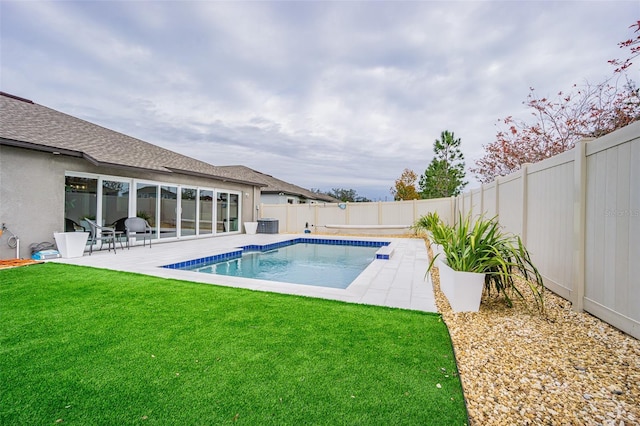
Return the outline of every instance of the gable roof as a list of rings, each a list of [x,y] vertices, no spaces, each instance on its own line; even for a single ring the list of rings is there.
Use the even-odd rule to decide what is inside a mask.
[[[146,142],[37,104],[26,99],[0,92],[0,144],[81,157],[96,165],[138,169],[167,173],[180,173],[260,186],[265,185],[261,180],[255,180],[254,174],[243,171],[214,166],[205,162],[191,158]]]
[[[246,174],[254,173],[255,179],[259,179],[263,181],[265,185],[261,190],[262,194],[277,193],[284,193],[290,195],[298,196],[306,199],[337,203],[340,201],[326,194],[316,193],[301,187],[289,183],[242,165],[236,165],[232,166],[221,166],[221,167],[237,173]]]

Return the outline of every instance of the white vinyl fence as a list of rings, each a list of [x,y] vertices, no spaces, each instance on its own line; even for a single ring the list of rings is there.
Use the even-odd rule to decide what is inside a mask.
[[[582,141],[572,150],[535,164],[524,165],[521,170],[453,198],[394,202],[280,205],[260,205],[260,218],[278,218],[281,233],[301,233],[307,225],[311,232],[332,233],[401,234],[409,231],[408,227],[428,212],[435,211],[449,224],[457,220],[458,214],[491,217],[497,216],[501,225],[507,231],[520,235],[544,278],[547,287],[572,303],[575,310],[585,310],[636,338],[640,338],[640,121],[601,138]]]
[[[561,296],[571,301],[575,310],[585,310],[635,337],[640,339],[640,121],[601,138],[581,141],[574,149],[533,165],[526,165],[519,171],[459,196],[456,201],[456,210],[474,217],[483,213],[488,217],[498,216],[501,225],[507,230],[521,236],[533,259],[545,279],[545,285]]]
[[[334,233],[353,233],[360,234],[364,233],[376,235],[411,233],[410,227],[421,217],[431,211],[438,212],[443,219],[450,223],[454,216],[455,198],[390,202],[346,203],[288,204],[260,204],[260,218],[279,219],[279,233],[301,233],[307,228],[313,233],[329,234]]]

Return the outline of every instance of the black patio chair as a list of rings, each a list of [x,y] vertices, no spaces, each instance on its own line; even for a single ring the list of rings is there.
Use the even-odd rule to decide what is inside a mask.
[[[69,218],[65,218],[65,232],[74,232],[78,231],[82,232],[86,232],[86,229],[77,223],[73,220]]]
[[[122,238],[126,238],[126,228],[125,223],[127,219],[127,217],[122,217],[111,224],[108,226],[114,228],[116,232],[116,239],[119,243],[120,242],[122,248]]]

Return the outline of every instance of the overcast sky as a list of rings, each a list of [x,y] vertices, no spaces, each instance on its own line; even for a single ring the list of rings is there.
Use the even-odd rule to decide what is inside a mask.
[[[640,19],[640,1],[523,2],[519,1],[328,2],[102,1],[0,1],[0,90],[216,165],[244,165],[305,188],[351,188],[372,200],[392,199],[389,189],[406,167],[422,174],[433,157],[432,144],[444,129],[452,131],[461,139],[468,169],[483,155],[482,145],[495,140],[497,120],[509,115],[528,118],[523,103],[531,86],[542,96],[569,89],[573,83],[599,82],[613,73],[607,60],[626,56],[617,44],[633,35],[629,26]],[[469,171],[470,188],[478,185]]]

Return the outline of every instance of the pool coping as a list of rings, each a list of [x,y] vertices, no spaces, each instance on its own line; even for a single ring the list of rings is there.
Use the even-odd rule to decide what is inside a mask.
[[[172,269],[184,269],[201,265],[217,263],[239,258],[246,252],[264,252],[298,244],[308,244],[331,245],[362,247],[374,247],[379,249],[390,245],[390,241],[372,241],[333,239],[302,237],[299,237],[274,243],[262,244],[252,244],[238,247],[227,252],[164,265],[160,267]],[[375,259],[383,259],[388,260],[390,257],[390,252],[375,252]]]
[[[234,235],[166,242],[154,242],[153,247],[134,246],[127,250],[118,248],[117,252],[102,250],[76,258],[47,260],[53,262],[95,267],[208,284],[336,300],[342,301],[432,312],[437,312],[432,285],[428,273],[428,255],[424,240],[416,238],[359,237],[351,236],[346,237],[302,234],[238,234]],[[161,267],[166,264],[179,262],[201,257],[203,252],[213,256],[229,252],[235,248],[256,244],[262,245],[278,243],[296,238],[308,238],[334,240],[388,241],[389,259],[376,259],[345,289],[330,288],[202,273]]]

